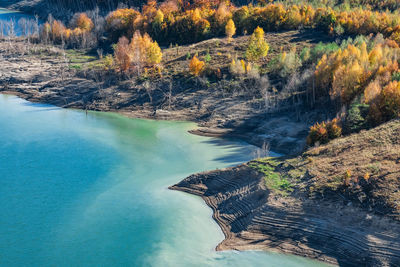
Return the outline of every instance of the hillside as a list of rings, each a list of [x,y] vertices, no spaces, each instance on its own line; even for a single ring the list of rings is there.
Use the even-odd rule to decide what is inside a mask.
[[[104,70],[103,63],[97,55],[84,50],[64,50],[50,46],[40,45],[29,47],[26,43],[19,41],[10,46],[5,42],[0,43],[0,50],[2,54],[0,68],[2,74],[0,91],[14,93],[31,101],[51,103],[58,106],[105,111],[115,111],[133,117],[141,117],[157,119],[190,120],[200,123],[200,127],[193,132],[203,135],[239,137],[259,146],[270,143],[270,148],[277,152],[288,154],[296,153],[304,148],[309,126],[316,121],[329,118],[332,112],[330,107],[322,105],[312,110],[296,100],[294,105],[290,93],[272,96],[276,99],[267,105],[263,95],[264,86],[273,87],[282,89],[284,80],[279,75],[271,76],[265,83],[250,80],[244,75],[238,78],[230,77],[229,66],[233,56],[244,53],[249,36],[236,37],[233,42],[228,43],[225,38],[215,38],[191,45],[163,48],[163,76],[148,76],[128,78],[121,74]],[[330,40],[325,35],[315,36],[309,31],[291,31],[279,33],[269,34],[266,37],[271,47],[267,60],[260,60],[259,64],[263,64],[268,68],[268,62],[277,57],[284,46],[287,52],[293,47],[316,47],[320,41]],[[221,69],[224,79],[194,77],[188,73],[188,55],[198,54],[202,58],[209,53],[211,59],[208,64],[215,69]]]
[[[0,93],[13,94],[34,102],[43,102],[66,108],[117,112],[130,117],[163,120],[189,120],[199,124],[191,133],[201,135],[240,139],[259,147],[255,160],[232,168],[193,175],[170,188],[201,196],[214,211],[214,217],[227,237],[216,249],[264,249],[300,255],[344,266],[400,266],[400,145],[400,34],[399,1],[356,0],[352,1],[261,1],[251,4],[223,1],[183,1],[177,0],[136,2],[124,1],[125,5],[117,6],[117,1],[17,1],[12,7],[33,12],[40,11],[45,23],[41,25],[35,20],[1,22],[0,45]],[[7,36],[5,29],[13,29],[17,24],[25,33],[23,37]],[[285,155],[278,158],[264,158],[271,151]]]
[[[396,266],[400,264],[400,204],[399,200],[400,184],[400,120],[395,120],[372,130],[366,131],[333,141],[329,144],[309,150],[301,156],[293,158],[272,158],[260,159],[232,168],[193,175],[170,188],[201,196],[214,212],[214,218],[224,231],[226,238],[216,249],[262,249],[303,255],[343,266]]]

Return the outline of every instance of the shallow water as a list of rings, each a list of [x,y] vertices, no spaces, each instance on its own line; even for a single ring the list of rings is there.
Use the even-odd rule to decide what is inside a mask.
[[[28,29],[29,26],[29,33],[34,33],[35,29],[34,27],[36,18],[32,15],[27,14],[20,12],[9,10],[4,8],[0,8],[0,36],[8,36],[12,31],[16,36],[20,36],[24,34],[24,28]],[[25,22],[29,20],[31,22],[29,25]],[[25,21],[20,20],[25,18]]]
[[[223,238],[223,234],[211,217],[211,211],[200,198],[180,192],[168,190],[167,187],[179,181],[191,173],[229,166],[250,159],[254,147],[242,143],[190,135],[186,131],[196,126],[192,123],[178,122],[163,122],[125,118],[117,114],[68,110],[47,105],[33,104],[13,96],[0,95],[0,266],[281,266],[322,266],[322,264],[302,258],[262,252],[215,252],[214,248]]]

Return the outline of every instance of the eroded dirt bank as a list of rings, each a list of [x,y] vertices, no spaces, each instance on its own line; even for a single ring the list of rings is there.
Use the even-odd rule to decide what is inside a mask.
[[[394,120],[371,130],[335,140],[328,144],[308,151],[298,157],[259,159],[236,167],[193,175],[169,188],[201,196],[213,210],[213,216],[222,229],[226,238],[217,246],[218,250],[233,249],[240,250],[259,249],[293,254],[316,259],[341,266],[400,266],[400,120]]]
[[[387,221],[377,216],[369,214],[357,208],[344,206],[339,203],[325,202],[293,197],[284,198],[274,195],[265,187],[263,177],[245,164],[237,167],[193,175],[169,188],[201,196],[204,200],[213,210],[213,217],[221,227],[225,235],[226,239],[217,246],[217,250],[264,250],[282,252],[311,258],[342,266],[400,266],[400,228],[398,223]]]

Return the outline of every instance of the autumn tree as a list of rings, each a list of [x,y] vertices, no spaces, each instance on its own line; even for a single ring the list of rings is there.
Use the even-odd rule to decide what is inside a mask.
[[[114,53],[115,61],[116,63],[119,67],[121,71],[125,72],[129,70],[131,62],[132,56],[132,54],[129,45],[129,40],[124,36],[119,39],[119,40],[115,48]]]
[[[223,33],[223,25],[225,25],[227,21],[231,16],[231,14],[227,6],[224,2],[222,2],[217,9],[214,14],[213,19],[215,31]]]
[[[205,64],[205,62],[200,60],[195,56],[194,55],[191,61],[190,60],[189,67],[190,73],[191,73],[195,76],[199,76],[204,68]]]
[[[112,40],[118,40],[119,37],[125,35],[127,36],[134,33],[133,27],[138,24],[138,20],[142,17],[140,12],[133,9],[124,8],[126,9],[118,9],[110,13],[106,18],[106,28]]]
[[[232,19],[229,19],[225,27],[225,32],[228,38],[228,41],[230,41],[232,37],[236,32],[236,28],[234,23]]]
[[[310,127],[310,130],[309,134],[307,138],[307,142],[309,145],[313,145],[317,143],[321,144],[325,144],[326,143],[330,140],[340,137],[342,133],[342,129],[340,125],[340,121],[336,118],[335,119],[328,121],[320,123],[317,123]]]
[[[355,97],[359,91],[363,80],[364,70],[357,61],[355,61],[348,65],[343,65],[339,66],[337,70],[334,72],[331,92],[330,93],[332,98],[341,97],[342,102],[345,104],[349,104],[351,100]]]
[[[387,120],[400,116],[400,84],[398,81],[394,81],[390,83],[382,90],[381,95],[380,107],[386,120]]]
[[[269,50],[269,46],[264,37],[264,31],[261,27],[257,27],[251,37],[245,55],[247,59],[251,61],[255,61],[261,58],[263,58],[267,56]]]
[[[79,13],[75,15],[71,21],[71,26],[74,28],[78,28],[82,30],[83,31],[89,32],[90,31],[93,29],[94,25],[92,21],[87,15],[86,13]]]
[[[139,74],[145,66],[152,67],[160,63],[162,59],[162,52],[156,41],[155,43],[148,34],[141,35],[140,31],[136,31],[132,38],[130,43],[126,37],[122,37],[117,44],[114,52],[115,60],[117,64],[122,71],[126,72],[132,69],[136,69]]]
[[[51,25],[51,37],[52,41],[57,42],[61,42],[63,39],[64,41],[64,33],[66,29],[63,23],[55,19]]]
[[[146,52],[147,60],[146,58],[147,63],[151,65],[155,65],[160,63],[162,59],[162,53],[160,48],[157,42],[151,42],[147,48],[145,49],[147,50]]]
[[[148,34],[141,35],[139,31],[136,31],[132,39],[130,46],[134,54],[133,59],[144,63],[150,66],[161,63],[162,58],[162,52],[156,41],[155,43]]]
[[[364,102],[368,104],[372,103],[380,94],[382,90],[380,83],[378,80],[376,80],[372,82],[365,88],[364,93]]]

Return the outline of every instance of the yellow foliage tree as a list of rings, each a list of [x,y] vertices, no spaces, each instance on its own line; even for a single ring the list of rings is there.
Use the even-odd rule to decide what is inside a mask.
[[[340,65],[334,74],[333,78],[332,89],[330,93],[333,98],[340,96],[342,101],[347,104],[351,101],[356,94],[360,88],[361,82],[363,81],[363,77],[364,71],[361,67],[358,61],[354,61],[351,65]]]
[[[136,31],[132,39],[130,44],[130,48],[133,60],[137,63],[146,64],[152,66],[161,62],[162,58],[162,52],[157,42],[153,42],[151,38],[147,33],[142,36],[139,31]]]
[[[198,23],[202,18],[200,12],[201,11],[197,8],[194,10],[193,10],[191,18],[194,23]]]
[[[151,65],[159,64],[161,62],[162,58],[162,53],[160,48],[157,42],[151,42],[147,48],[147,62]]]
[[[236,32],[236,28],[234,23],[232,19],[229,19],[227,23],[225,28],[225,32],[228,38],[228,41],[230,41],[232,37]]]
[[[195,76],[199,76],[204,68],[205,64],[205,62],[200,60],[195,56],[194,55],[191,61],[190,60],[189,67],[190,73],[191,73]]]
[[[161,25],[164,21],[164,16],[163,12],[159,9],[158,9],[154,18],[154,23],[159,24],[157,25]]]
[[[264,36],[264,31],[261,27],[257,27],[251,37],[250,40],[248,47],[246,51],[246,58],[251,61],[255,61],[268,55],[269,47],[268,43],[265,41]]]

